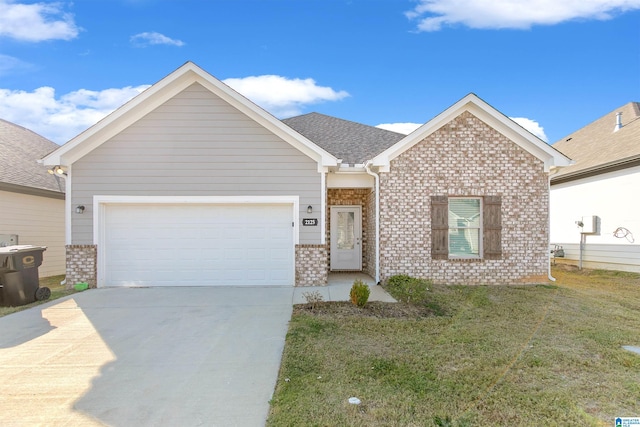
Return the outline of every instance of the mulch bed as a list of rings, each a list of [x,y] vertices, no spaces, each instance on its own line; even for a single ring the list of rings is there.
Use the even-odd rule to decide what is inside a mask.
[[[321,302],[313,304],[300,304],[294,305],[293,314],[305,314],[317,316],[326,316],[343,318],[348,317],[391,318],[418,318],[429,317],[434,314],[428,307],[398,303],[376,302],[368,302],[365,306],[361,308],[347,301],[342,301],[338,302]]]

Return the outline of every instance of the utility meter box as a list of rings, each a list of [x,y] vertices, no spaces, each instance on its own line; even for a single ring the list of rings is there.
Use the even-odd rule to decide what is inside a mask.
[[[589,234],[596,235],[600,234],[600,217],[594,215],[592,216],[583,216],[582,219],[583,226],[581,232],[583,234]]]
[[[18,235],[14,234],[0,234],[0,247],[4,247],[17,245],[19,244],[18,239]]]

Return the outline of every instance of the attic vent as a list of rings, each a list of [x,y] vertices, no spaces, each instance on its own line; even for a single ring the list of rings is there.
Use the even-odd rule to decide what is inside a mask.
[[[622,128],[623,127],[622,122],[622,112],[618,112],[616,115],[616,126],[615,124],[614,132],[616,132]]]

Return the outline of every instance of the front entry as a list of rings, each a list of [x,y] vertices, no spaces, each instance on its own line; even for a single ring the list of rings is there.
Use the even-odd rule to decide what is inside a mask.
[[[362,268],[362,215],[361,206],[332,206],[330,209],[331,222],[330,227],[330,242],[331,240],[330,256],[331,270],[353,270],[360,271]]]

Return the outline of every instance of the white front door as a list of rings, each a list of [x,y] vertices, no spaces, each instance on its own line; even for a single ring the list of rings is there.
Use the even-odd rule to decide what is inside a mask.
[[[331,222],[330,226],[331,254],[331,270],[356,270],[360,271],[362,268],[362,229],[361,225],[362,219],[361,206],[332,206],[330,209]]]

